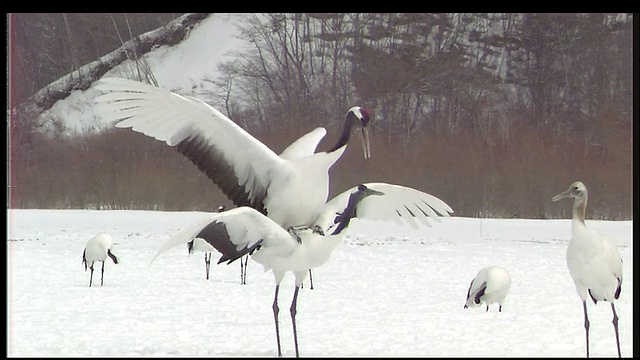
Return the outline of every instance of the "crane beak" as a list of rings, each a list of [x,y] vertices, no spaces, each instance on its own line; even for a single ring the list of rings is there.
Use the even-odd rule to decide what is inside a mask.
[[[369,134],[368,127],[364,126],[361,129],[361,139],[364,156],[365,160],[371,157],[370,151]]]
[[[385,193],[380,191],[375,190],[370,188],[367,188],[366,192],[367,196],[374,195],[385,195]]]
[[[571,192],[571,188],[568,188],[568,189],[557,195],[552,198],[553,203],[554,202],[561,199],[568,197],[570,197]]]

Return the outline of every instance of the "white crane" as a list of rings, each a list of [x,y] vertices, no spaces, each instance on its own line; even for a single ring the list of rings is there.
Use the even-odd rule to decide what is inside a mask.
[[[553,202],[565,198],[574,198],[572,221],[571,223],[572,237],[569,243],[566,254],[567,265],[576,287],[577,292],[583,303],[584,317],[584,325],[586,337],[586,354],[589,358],[589,329],[590,325],[587,312],[587,295],[591,298],[596,305],[598,301],[606,301],[610,303],[613,314],[613,323],[616,341],[618,357],[621,357],[618,323],[618,317],[613,303],[620,297],[622,280],[622,261],[617,248],[606,236],[586,226],[585,221],[586,208],[588,197],[587,187],[581,182],[577,180],[566,190],[552,198]]]
[[[429,219],[439,220],[439,216],[448,216],[453,210],[441,200],[433,196],[411,188],[383,183],[371,183],[357,186],[342,193],[326,203],[321,213],[309,228],[297,227],[289,231],[251,207],[240,207],[221,213],[216,213],[193,226],[183,229],[166,241],[158,251],[152,261],[166,250],[184,243],[196,237],[203,238],[222,254],[217,264],[224,262],[230,263],[246,254],[250,254],[253,259],[272,271],[275,279],[275,292],[272,306],[274,317],[278,356],[282,355],[280,343],[278,296],[280,284],[286,272],[293,271],[295,279],[295,289],[290,309],[292,321],[296,356],[299,356],[297,332],[295,319],[298,293],[301,285],[310,269],[320,266],[328,260],[333,250],[341,243],[350,220],[354,217],[375,220],[393,220],[399,223],[417,227],[417,220],[429,227]]]
[[[465,303],[464,308],[481,306],[482,302],[486,304],[486,311],[488,312],[490,304],[498,303],[499,307],[498,311],[501,312],[503,304],[511,284],[511,278],[509,272],[504,268],[497,266],[490,266],[481,269],[477,274],[470,284]]]
[[[344,152],[354,127],[360,128],[364,157],[369,158],[370,154],[368,130],[369,116],[365,109],[354,105],[347,113],[341,135],[333,147],[326,151],[314,152],[321,139],[326,135],[326,128],[318,127],[295,141],[279,155],[247,132],[219,111],[200,100],[192,97],[179,95],[158,87],[131,80],[118,78],[102,78],[95,87],[104,93],[95,99],[95,108],[106,120],[119,121],[114,125],[118,128],[127,128],[165,142],[176,149],[191,161],[218,186],[235,205],[253,207],[285,228],[311,225],[327,200],[329,192],[329,170]]]
[[[118,78],[102,78],[95,87],[105,93],[95,99],[97,109],[108,120],[118,121],[115,126],[119,128],[128,128],[165,142],[174,147],[192,162],[217,185],[236,206],[249,206],[261,212],[285,228],[311,225],[328,198],[329,190],[329,170],[345,150],[354,128],[360,128],[361,142],[365,159],[370,157],[368,126],[371,117],[364,108],[355,105],[347,112],[340,137],[330,150],[316,153],[315,149],[326,134],[326,128],[319,127],[297,139],[278,155],[219,111],[200,100],[192,97],[179,95],[163,89],[136,81]]]
[[[102,262],[101,277],[101,286],[103,286],[105,262],[107,257],[111,258],[115,264],[118,264],[119,260],[111,251],[113,240],[110,234],[102,233],[91,238],[87,243],[83,252],[82,262],[87,272],[88,267],[91,271],[90,276],[89,288],[92,286],[92,280],[94,269],[94,263],[98,261]]]

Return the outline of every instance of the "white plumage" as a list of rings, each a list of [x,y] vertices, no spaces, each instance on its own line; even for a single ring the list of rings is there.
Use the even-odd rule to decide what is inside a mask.
[[[103,78],[95,87],[105,93],[95,99],[97,111],[106,119],[118,121],[115,126],[119,128],[128,128],[165,142],[174,147],[197,166],[204,173],[238,206],[249,206],[263,213],[285,228],[294,226],[311,225],[329,196],[329,170],[343,153],[354,127],[360,127],[365,158],[370,157],[368,134],[369,116],[363,108],[355,106],[348,111],[340,138],[330,150],[314,153],[319,142],[326,134],[325,128],[318,128],[303,136],[278,155],[220,112],[198,99],[179,95],[157,87],[130,80],[114,78]]]
[[[509,272],[504,268],[497,266],[489,266],[480,270],[471,282],[468,292],[464,308],[471,307],[477,307],[484,303],[486,304],[486,312],[491,304],[498,303],[499,307],[498,311],[501,312],[506,296],[510,288],[511,282],[511,278]]]
[[[368,131],[369,115],[364,108],[355,105],[347,113],[341,135],[335,145],[328,151],[315,153],[315,149],[326,134],[326,128],[319,127],[304,135],[287,147],[279,156],[220,112],[198,99],[180,95],[152,86],[131,80],[115,78],[105,78],[100,80],[96,88],[106,93],[96,98],[96,109],[108,120],[118,121],[115,127],[128,128],[165,142],[175,147],[204,173],[238,206],[249,206],[263,213],[284,227],[307,226],[312,223],[327,200],[329,192],[329,170],[345,150],[354,127],[359,127],[364,157],[370,158],[370,149]],[[246,283],[246,261],[244,277]]]
[[[187,242],[196,237],[203,238],[222,254],[218,263],[226,262],[230,263],[248,253],[253,259],[263,265],[266,271],[271,270],[276,281],[273,307],[276,330],[278,355],[281,356],[278,314],[278,294],[280,284],[286,272],[293,271],[295,278],[295,290],[291,306],[291,310],[296,356],[299,356],[295,319],[298,291],[307,274],[307,270],[320,266],[328,260],[332,252],[341,242],[351,219],[355,217],[379,220],[389,220],[398,218],[401,223],[417,224],[415,218],[420,218],[423,223],[427,222],[426,218],[448,216],[453,210],[443,201],[428,194],[406,187],[381,183],[369,183],[349,189],[325,204],[320,215],[310,227],[287,230],[272,220],[254,209],[247,207],[240,207],[221,213],[212,214],[191,227],[185,228],[174,235],[161,246],[152,261],[166,250]]]
[[[568,189],[552,198],[552,202],[569,197],[574,199],[572,214],[572,237],[567,249],[566,257],[568,269],[576,287],[577,292],[583,304],[585,334],[586,332],[586,353],[589,358],[589,323],[587,311],[587,296],[591,297],[595,305],[599,301],[605,301],[610,302],[613,315],[613,322],[618,354],[621,358],[621,353],[619,340],[618,317],[615,310],[614,301],[620,297],[622,278],[622,261],[617,248],[606,236],[586,226],[585,221],[586,208],[588,197],[587,187],[581,182],[576,180]]]
[[[92,287],[92,280],[95,262],[102,262],[101,277],[101,286],[103,285],[105,264],[107,256],[111,258],[115,264],[118,264],[119,260],[111,251],[113,240],[110,234],[102,233],[91,238],[87,243],[83,252],[82,261],[86,270],[91,269],[89,287]]]

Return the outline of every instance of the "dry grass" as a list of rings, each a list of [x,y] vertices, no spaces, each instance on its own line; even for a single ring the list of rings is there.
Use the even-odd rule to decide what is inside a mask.
[[[622,130],[607,129],[606,151],[593,151],[576,141],[566,142],[548,139],[541,132],[523,127],[512,133],[510,141],[491,146],[476,137],[465,135],[450,136],[425,133],[403,142],[388,144],[386,136],[374,133],[372,137],[372,159],[364,160],[356,138],[331,171],[331,191],[333,195],[359,183],[380,181],[410,186],[440,197],[454,209],[456,216],[534,218],[570,217],[570,206],[551,203],[551,197],[563,190],[573,181],[581,179],[588,187],[591,194],[587,217],[591,219],[632,219],[632,138]],[[12,180],[9,206],[17,208],[98,208],[180,210],[215,210],[219,204],[232,205],[222,192],[192,164],[175,150],[162,143],[127,130],[115,130],[100,134],[91,134],[73,139],[43,139],[27,150],[18,148],[14,150],[10,169]],[[279,153],[294,139],[312,128],[301,129],[290,128],[253,132],[255,136]],[[332,128],[318,149],[327,149],[338,136]]]

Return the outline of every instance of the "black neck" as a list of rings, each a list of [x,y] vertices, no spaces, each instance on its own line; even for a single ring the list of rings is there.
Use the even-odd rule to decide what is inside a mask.
[[[356,206],[366,195],[359,188],[359,190],[351,194],[348,200],[347,206],[345,208],[342,212],[337,214],[333,222],[339,224],[332,233],[332,235],[336,235],[342,232],[349,225],[351,218],[356,217]]]
[[[350,138],[352,131],[352,129],[355,125],[357,121],[355,115],[350,112],[347,116],[344,123],[341,135],[340,136],[336,143],[328,152],[332,152],[337,150],[347,144]]]
[[[344,214],[338,214],[336,218],[338,225],[335,229],[331,234],[332,235],[337,235],[341,233],[344,229],[346,229],[349,224],[351,217],[347,216],[342,215]]]

